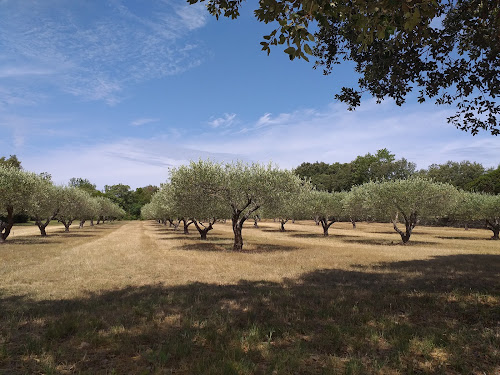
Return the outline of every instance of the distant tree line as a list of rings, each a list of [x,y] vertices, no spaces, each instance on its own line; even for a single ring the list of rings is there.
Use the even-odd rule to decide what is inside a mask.
[[[500,194],[500,166],[495,169],[487,169],[479,163],[467,161],[456,162],[451,160],[443,164],[432,164],[426,169],[417,170],[415,163],[410,162],[404,158],[398,159],[388,149],[382,149],[373,154],[367,153],[366,155],[357,157],[349,163],[341,163],[337,162],[330,164],[322,162],[309,163],[305,161],[294,170],[299,177],[309,179],[316,189],[332,192],[337,191],[347,191],[356,186],[372,181],[388,181],[400,179],[406,179],[412,176],[417,176],[429,178],[436,182],[447,183],[463,190],[496,194]]]
[[[96,188],[96,185],[91,183],[88,179],[80,178],[71,178],[69,182],[69,186],[77,187],[87,192],[92,196],[101,196],[109,199],[124,210],[126,219],[137,219],[140,217],[141,207],[150,202],[151,198],[156,191],[158,191],[158,187],[150,185],[132,190],[129,185],[121,184],[109,185],[105,185],[104,191],[101,191]]]

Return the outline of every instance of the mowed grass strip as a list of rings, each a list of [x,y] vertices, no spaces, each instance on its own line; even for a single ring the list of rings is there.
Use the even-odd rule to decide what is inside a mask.
[[[287,233],[278,232],[279,223],[263,222],[255,229],[250,222],[243,230],[245,252],[232,253],[231,225],[218,223],[205,241],[200,241],[194,227],[189,235],[152,222],[120,222],[81,229],[75,228],[67,235],[54,229],[45,240],[35,235],[36,231],[17,234],[0,248],[0,275],[2,279],[0,309],[0,374],[295,374],[496,374],[500,369],[500,243],[488,239],[491,235],[486,230],[417,227],[409,245],[402,246],[391,225],[360,223],[356,230],[348,223],[337,223],[332,226],[329,237],[323,237],[321,228],[310,222],[286,223]]]

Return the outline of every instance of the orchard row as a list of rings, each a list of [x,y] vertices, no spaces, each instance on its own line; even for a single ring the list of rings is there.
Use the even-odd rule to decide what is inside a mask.
[[[54,185],[50,179],[43,175],[39,175],[13,167],[0,166],[0,242],[5,241],[9,235],[14,223],[14,215],[21,214],[26,214],[33,218],[40,231],[42,236],[46,236],[46,228],[51,220],[57,220],[63,224],[67,233],[71,224],[76,220],[83,226],[86,220],[90,220],[92,226],[97,219],[97,222],[119,218],[124,215],[124,211],[106,197],[93,197],[85,191],[77,188]]]
[[[415,226],[422,220],[430,221],[446,218],[460,223],[481,222],[493,232],[493,239],[499,239],[500,225],[500,196],[462,191],[449,184],[436,182],[422,177],[412,177],[402,180],[370,182],[354,187],[348,192],[328,192],[315,190],[310,182],[302,179],[290,171],[277,169],[271,165],[247,164],[241,162],[224,164],[201,160],[172,170],[169,183],[164,183],[149,203],[142,208],[142,218],[169,222],[184,222],[185,232],[190,224],[194,224],[203,240],[219,219],[231,218],[234,235],[234,250],[240,251],[243,247],[242,229],[245,221],[260,217],[279,218],[282,232],[288,220],[301,219],[314,219],[323,226],[323,234],[327,237],[330,226],[337,221],[368,221],[390,222],[404,243],[408,242]]]

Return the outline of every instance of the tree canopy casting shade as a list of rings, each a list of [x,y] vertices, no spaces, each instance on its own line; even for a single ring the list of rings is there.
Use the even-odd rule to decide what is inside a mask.
[[[404,1],[384,0],[342,0],[336,1],[314,0],[261,0],[254,14],[258,21],[266,23],[277,22],[279,26],[263,38],[262,49],[269,53],[271,46],[285,45],[284,51],[292,60],[296,58],[308,60],[308,55],[313,55],[317,58],[316,67],[322,67],[325,74],[331,73],[333,66],[345,60],[354,62],[356,72],[360,74],[356,87],[344,87],[335,97],[353,109],[361,104],[362,93],[367,92],[379,102],[386,98],[393,98],[398,106],[405,103],[408,93],[418,89],[418,102],[434,99],[436,104],[455,105],[458,111],[447,119],[458,128],[476,134],[481,130],[490,131],[494,136],[500,133],[498,119],[500,108],[495,99],[500,93],[500,0],[408,0]],[[238,17],[243,0],[207,0],[207,9],[213,16]],[[206,0],[187,0],[192,4]],[[318,30],[313,36],[312,29]]]

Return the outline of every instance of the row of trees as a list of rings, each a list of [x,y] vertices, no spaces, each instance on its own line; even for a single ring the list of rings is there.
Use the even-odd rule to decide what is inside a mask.
[[[71,178],[68,185],[87,191],[91,196],[98,197],[104,197],[109,199],[123,209],[126,213],[126,219],[138,219],[140,215],[140,211],[142,206],[150,202],[152,196],[158,189],[158,187],[150,185],[132,190],[129,185],[121,184],[109,185],[105,185],[104,191],[101,191],[96,188],[96,185],[91,183],[88,179],[80,178]]]
[[[202,160],[172,170],[170,183],[162,185],[149,204],[145,205],[142,210],[143,218],[173,223],[178,220],[176,227],[183,221],[185,234],[189,225],[194,224],[204,240],[218,219],[231,218],[234,237],[233,250],[243,250],[242,228],[245,221],[257,217],[279,218],[281,231],[285,231],[285,225],[288,220],[313,218],[322,226],[325,237],[331,225],[338,221],[352,221],[354,226],[358,220],[391,222],[404,243],[408,242],[415,226],[422,219],[431,220],[445,217],[465,223],[482,220],[493,233],[493,238],[498,240],[500,228],[500,196],[462,191],[449,184],[437,182],[418,176],[402,179],[369,182],[355,187],[348,192],[317,191],[310,182],[300,178],[292,172],[258,164],[247,165],[242,163],[222,164]]]
[[[303,163],[295,169],[296,174],[303,178],[309,179],[318,190],[335,191],[346,191],[355,186],[371,181],[405,179],[416,175],[429,178],[437,182],[448,183],[462,190],[484,192],[494,194],[500,194],[500,167],[496,169],[486,169],[482,164],[468,161],[455,162],[451,161],[441,164],[432,164],[426,169],[416,170],[416,165],[404,158],[398,159],[388,149],[380,149],[375,154],[367,153],[366,155],[357,157],[349,163],[334,163],[330,164],[322,162],[308,163]]]
[[[30,216],[39,228],[42,236],[46,236],[46,228],[51,220],[58,219],[65,227],[67,233],[70,226],[75,220],[79,220],[81,228],[87,220],[91,220],[91,226],[94,220],[100,221],[111,220],[121,217],[125,214],[122,209],[105,197],[93,197],[84,190],[69,186],[55,186],[48,175],[44,174],[40,175],[20,169],[20,167],[0,165],[0,242],[4,242],[10,234],[14,221],[14,215],[24,213]]]

